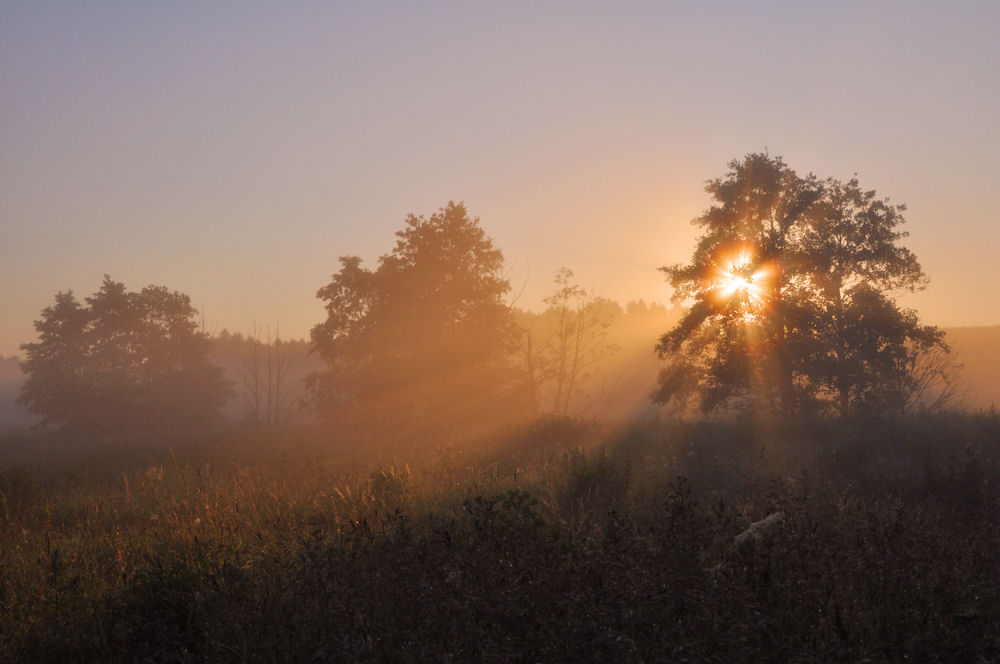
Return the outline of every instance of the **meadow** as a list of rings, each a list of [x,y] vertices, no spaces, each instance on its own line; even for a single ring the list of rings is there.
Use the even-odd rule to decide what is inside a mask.
[[[1000,654],[1000,414],[989,412],[854,423],[816,422],[767,427],[731,422],[648,422],[620,427],[568,419],[549,419],[466,446],[432,443],[413,449],[378,450],[317,430],[276,433],[233,430],[197,440],[89,442],[40,436],[7,436],[0,453],[0,660],[76,662],[571,661],[664,662],[996,661]],[[742,533],[768,516],[770,527]]]

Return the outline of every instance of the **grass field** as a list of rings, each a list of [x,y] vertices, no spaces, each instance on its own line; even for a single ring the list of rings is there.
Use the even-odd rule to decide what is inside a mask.
[[[79,662],[567,661],[664,662],[998,661],[1000,651],[1000,418],[996,412],[849,425],[826,423],[751,430],[732,424],[651,423],[620,428],[567,420],[546,421],[464,449],[441,442],[388,454],[311,431],[268,435],[232,432],[185,443],[134,441],[98,444],[39,437],[8,437],[0,450],[0,658],[6,661]],[[737,540],[751,524],[776,514],[769,525]]]

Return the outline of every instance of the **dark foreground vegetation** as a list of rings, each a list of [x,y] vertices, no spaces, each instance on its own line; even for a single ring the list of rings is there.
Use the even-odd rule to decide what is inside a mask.
[[[566,420],[545,421],[472,450],[442,446],[432,451],[364,456],[341,441],[313,434],[228,436],[166,447],[118,446],[81,447],[68,441],[13,438],[4,441],[0,479],[0,652],[5,661],[79,662],[564,661],[670,662],[995,661],[1000,655],[1000,417],[995,413],[852,425],[827,423],[766,430],[728,424],[652,424],[616,429]],[[772,527],[735,541],[750,525],[777,513]]]

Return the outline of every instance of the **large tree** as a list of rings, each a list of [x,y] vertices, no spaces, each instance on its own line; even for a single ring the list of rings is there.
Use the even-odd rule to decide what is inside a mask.
[[[835,396],[836,406],[841,415],[848,415],[854,407],[903,409],[905,385],[917,356],[944,347],[943,333],[935,327],[921,325],[916,312],[900,308],[893,299],[894,293],[923,289],[927,280],[914,254],[899,243],[908,235],[900,229],[906,207],[878,197],[874,190],[863,191],[856,177],[844,183],[831,178],[824,181],[821,195],[805,213],[796,241],[794,263],[801,290],[809,298],[811,343],[804,369],[816,391]]]
[[[70,291],[57,293],[54,305],[45,308],[35,326],[40,340],[20,346],[27,356],[21,366],[27,378],[18,401],[43,418],[42,422],[91,432],[132,434],[140,430],[160,433],[203,425],[215,418],[230,392],[221,370],[209,362],[210,340],[199,331],[188,295],[151,285],[138,292],[128,292],[123,284],[106,276],[99,290],[82,303]]]
[[[899,389],[918,355],[945,347],[938,329],[921,325],[915,312],[899,308],[893,296],[900,291],[920,289],[927,282],[914,255],[900,244],[903,208],[862,189],[855,178],[846,183],[798,175],[778,157],[757,153],[729,163],[729,173],[706,184],[714,204],[693,222],[704,229],[690,263],[663,268],[678,300],[690,305],[683,319],[662,337],[656,349],[666,361],[655,398],[660,402],[697,400],[703,410],[740,405],[789,414],[830,404],[846,415],[861,408],[899,407]]]
[[[341,268],[316,295],[326,303],[327,319],[314,327],[311,334],[315,349],[326,361],[329,368],[311,381],[321,409],[343,421],[353,421],[373,429],[388,428],[405,435],[477,430],[502,417],[503,406],[512,395],[515,377],[509,363],[515,332],[510,310],[503,299],[511,287],[502,274],[503,256],[463,204],[451,202],[429,217],[408,215],[392,252],[381,256],[374,270],[366,269],[355,255],[340,258]]]
[[[780,159],[763,154],[750,154],[742,161],[731,161],[728,175],[709,181],[705,187],[715,203],[693,222],[704,230],[689,264],[662,268],[675,291],[674,300],[692,304],[677,325],[662,337],[656,349],[670,363],[664,368],[656,398],[661,401],[682,400],[694,395],[706,411],[752,394],[759,406],[789,411],[795,402],[794,363],[788,339],[799,302],[786,261],[801,215],[818,197],[818,185],[813,177],[801,178]]]

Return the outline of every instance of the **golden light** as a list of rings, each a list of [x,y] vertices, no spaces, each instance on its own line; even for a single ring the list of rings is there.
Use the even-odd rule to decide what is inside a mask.
[[[764,286],[769,273],[768,268],[759,268],[752,272],[753,257],[749,252],[741,251],[724,260],[709,288],[718,299],[724,301],[734,301],[743,307],[743,317],[748,321],[755,319],[755,311],[763,305]]]

